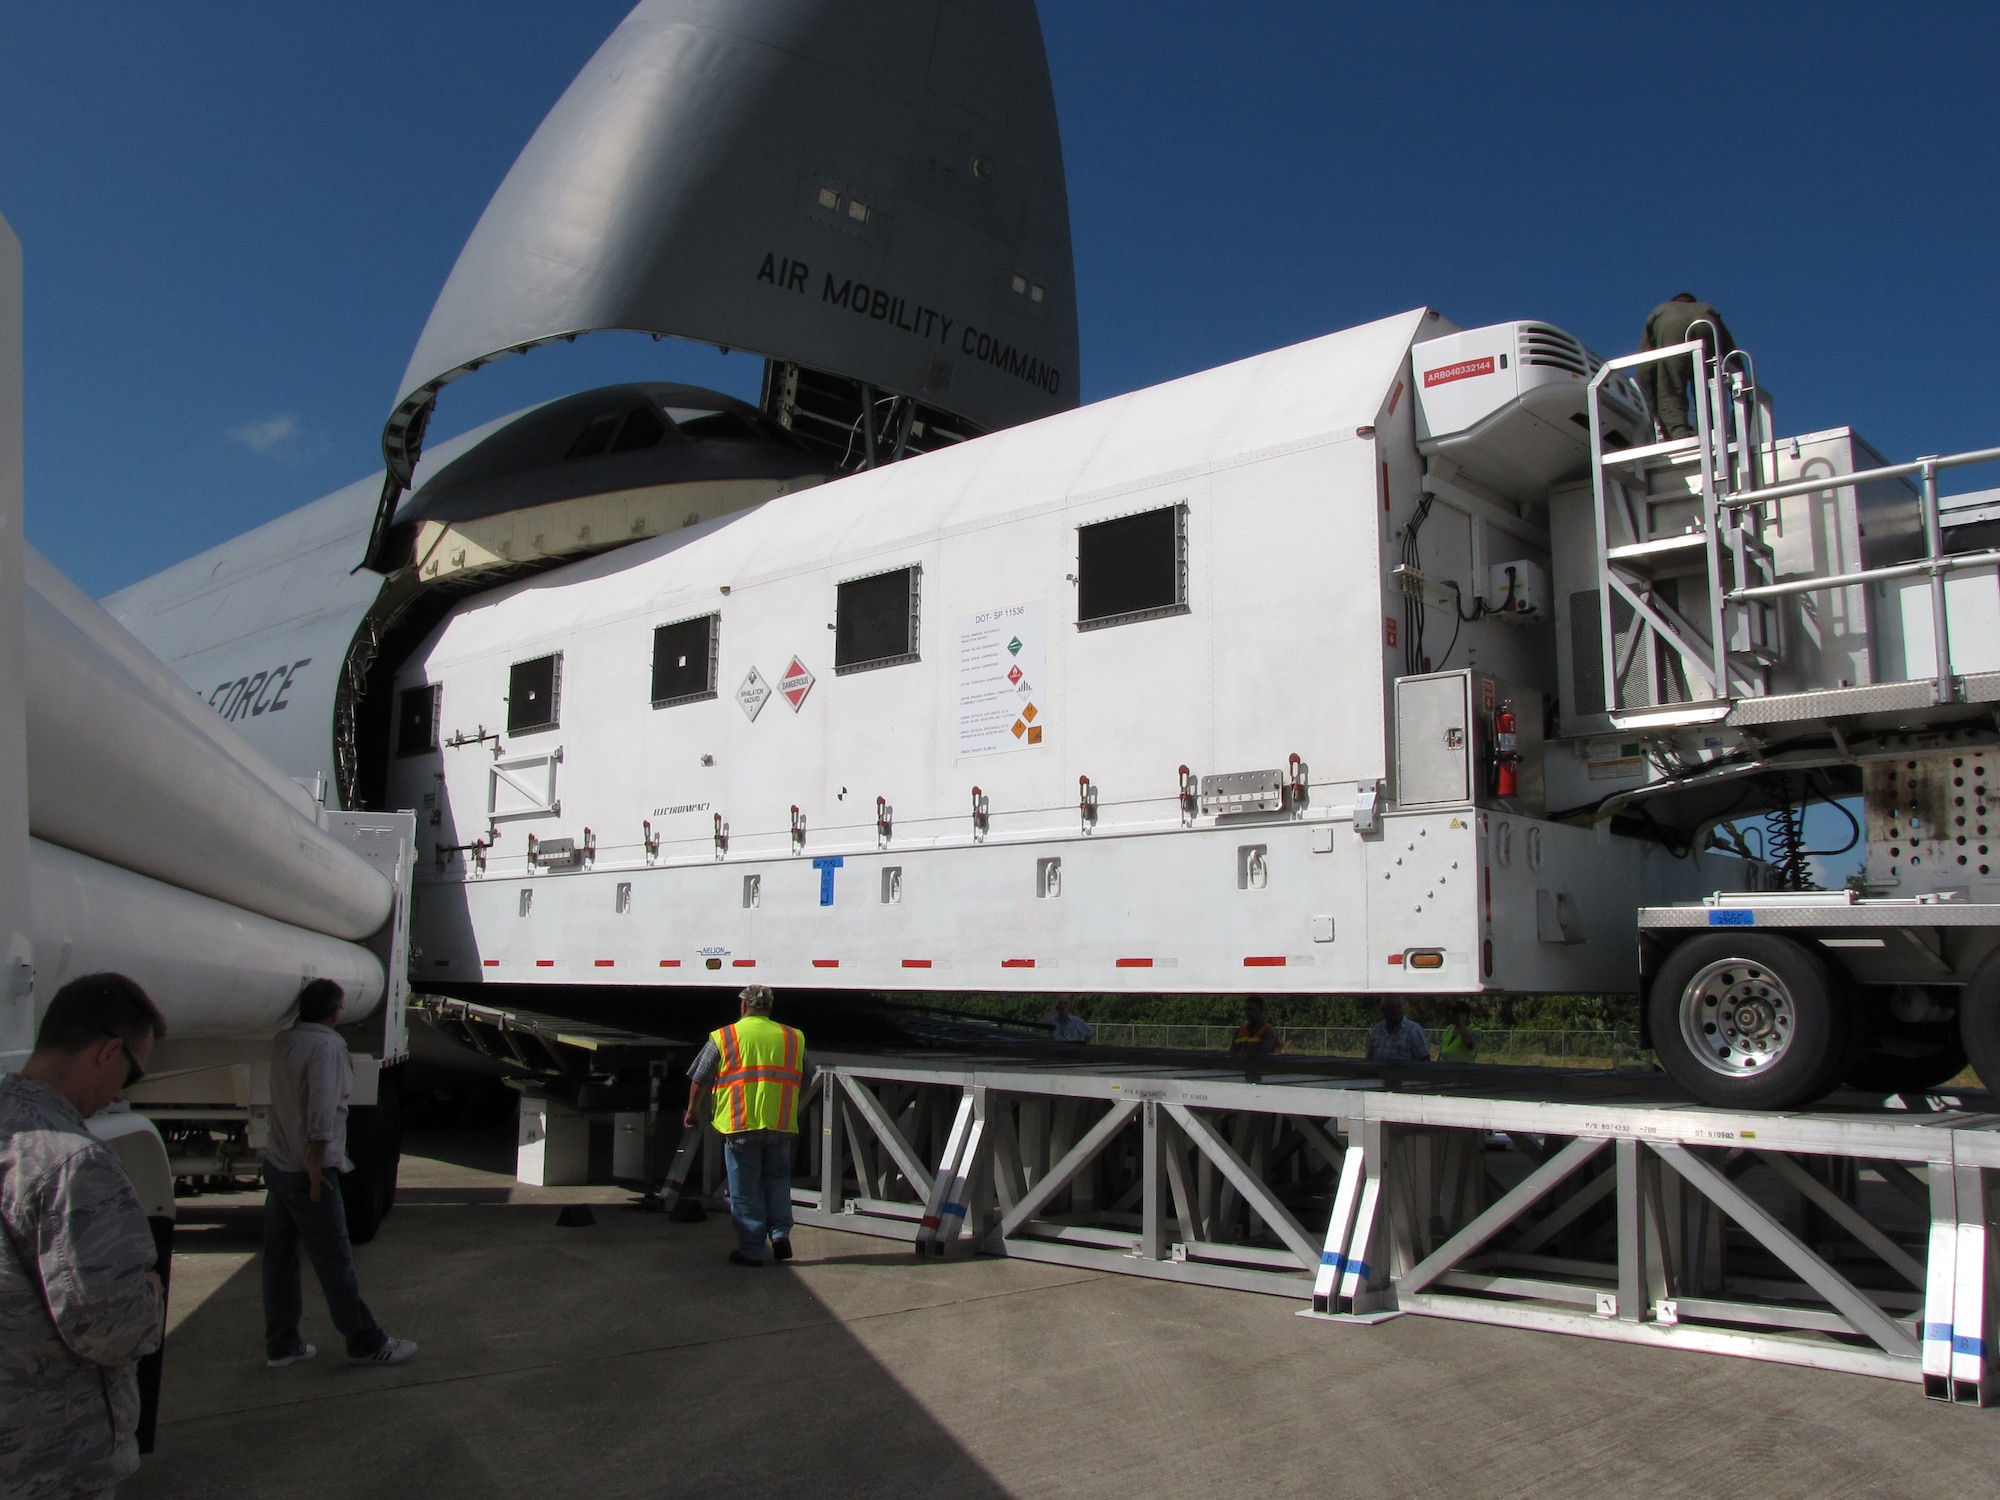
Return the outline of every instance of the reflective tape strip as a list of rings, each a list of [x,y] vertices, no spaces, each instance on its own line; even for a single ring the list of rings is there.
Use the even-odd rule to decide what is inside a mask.
[[[755,967],[757,961],[753,959],[736,959],[732,961],[732,966],[738,968],[748,968]]]
[[[927,969],[933,967],[933,961],[929,959],[904,959],[901,966],[907,969]]]
[[[1150,957],[1127,957],[1114,960],[1114,966],[1122,968],[1149,968],[1153,966],[1154,960]]]
[[[615,960],[609,959],[599,959],[595,961],[595,967],[613,967],[615,964]]]
[[[535,961],[537,967],[554,967],[554,960],[542,959]]]
[[[486,967],[498,967],[500,962],[498,959],[485,959],[482,964]]]
[[[1036,966],[1036,960],[1030,958],[1003,959],[999,965],[1003,968],[1032,968]]]
[[[813,967],[818,968],[835,968],[839,967],[839,960],[835,959],[813,959],[811,962]]]
[[[659,961],[659,967],[664,968],[681,967],[681,960],[677,959],[663,959]]]
[[[1287,961],[1284,956],[1246,956],[1242,963],[1247,967],[1285,966]]]

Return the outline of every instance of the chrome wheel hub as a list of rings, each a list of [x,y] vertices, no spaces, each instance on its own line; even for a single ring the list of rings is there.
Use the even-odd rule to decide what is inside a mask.
[[[1709,964],[1692,977],[1682,994],[1679,1010],[1680,1030],[1688,1050],[1710,1070],[1730,1078],[1767,1071],[1785,1055],[1795,1035],[1796,1009],[1792,995],[1782,979],[1762,965],[1733,958]]]

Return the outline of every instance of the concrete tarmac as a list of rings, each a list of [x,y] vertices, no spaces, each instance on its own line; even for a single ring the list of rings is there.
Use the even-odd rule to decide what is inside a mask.
[[[257,1197],[197,1198],[183,1202],[158,1449],[119,1493],[127,1500],[355,1497],[617,1497],[691,1494],[1188,1497],[1232,1493],[1367,1497],[1944,1496],[1989,1493],[2000,1470],[2000,1414],[1926,1402],[1915,1385],[1407,1316],[1372,1328],[1299,1319],[1293,1302],[1003,1259],[918,1260],[897,1242],[802,1229],[794,1262],[753,1271],[730,1266],[727,1216],[692,1225],[626,1211],[621,1189],[517,1189],[491,1134],[412,1139],[399,1204],[376,1242],[357,1251],[363,1292],[388,1331],[420,1342],[418,1358],[394,1369],[349,1365],[312,1286],[304,1331],[319,1358],[276,1372],[262,1364]],[[594,1227],[557,1228],[555,1204],[592,1202]]]

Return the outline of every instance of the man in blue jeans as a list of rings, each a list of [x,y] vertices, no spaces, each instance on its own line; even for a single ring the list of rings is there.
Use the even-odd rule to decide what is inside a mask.
[[[711,1034],[689,1071],[690,1087],[683,1125],[694,1130],[704,1096],[713,1094],[712,1126],[724,1136],[732,1219],[738,1242],[728,1259],[738,1266],[762,1266],[767,1234],[773,1260],[792,1259],[791,1167],[797,1138],[798,1105],[806,1075],[804,1038],[800,1032],[770,1019],[775,996],[768,986],[753,984],[740,991],[740,1020]]]
[[[276,1037],[271,1068],[269,1136],[264,1166],[267,1195],[264,1213],[263,1288],[267,1366],[277,1368],[315,1357],[316,1347],[302,1340],[298,1327],[302,1311],[300,1248],[312,1263],[336,1327],[345,1339],[350,1360],[381,1365],[399,1364],[416,1354],[414,1342],[387,1337],[360,1296],[342,1202],[339,1174],[354,1170],[344,1150],[353,1074],[347,1045],[334,1029],[344,1006],[344,990],[330,979],[308,981],[299,995],[296,1024]]]

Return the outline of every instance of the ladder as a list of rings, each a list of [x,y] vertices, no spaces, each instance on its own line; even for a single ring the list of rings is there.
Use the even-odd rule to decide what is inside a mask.
[[[1775,582],[1772,550],[1764,538],[1765,508],[1737,501],[1762,488],[1770,424],[1770,403],[1757,386],[1753,362],[1742,350],[1716,357],[1719,342],[1710,326],[1707,337],[1608,361],[1596,372],[1587,391],[1598,577],[1597,602],[1605,709],[1620,728],[1697,724],[1722,719],[1737,699],[1765,695],[1769,668],[1781,655],[1778,613],[1762,590]],[[1618,447],[1604,416],[1605,387],[1616,386],[1619,405],[1631,402],[1634,371],[1692,369],[1694,436]]]

